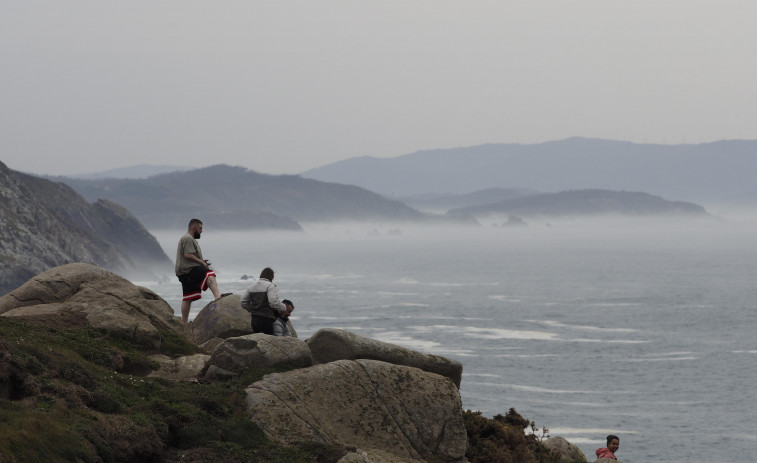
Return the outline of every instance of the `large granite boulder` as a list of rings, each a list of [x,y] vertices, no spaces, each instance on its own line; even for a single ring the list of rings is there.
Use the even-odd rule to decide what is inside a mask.
[[[343,330],[328,328],[318,331],[306,341],[316,363],[326,363],[344,359],[373,359],[395,364],[415,367],[425,371],[448,377],[459,389],[462,373],[462,366],[460,362],[436,355],[422,353],[392,344],[368,338]]]
[[[555,454],[559,455],[559,463],[587,462],[586,458],[582,451],[579,448],[562,437],[557,436],[551,437],[543,441],[543,444]]]
[[[188,338],[189,332],[175,315],[169,304],[149,289],[137,286],[120,276],[97,266],[81,263],[74,263],[50,269],[34,277],[20,287],[0,298],[0,315],[8,317],[51,317],[57,320],[65,320],[69,323],[103,330],[108,333],[128,338],[148,348],[160,349],[162,340],[161,331],[170,330]]]
[[[310,350],[305,342],[292,337],[278,337],[258,333],[226,339],[223,343],[216,347],[207,363],[208,367],[205,376],[212,379],[224,379],[236,376],[253,367],[267,367],[279,365],[287,365],[299,368],[311,366],[313,362]]]
[[[220,342],[219,340],[252,334],[250,313],[241,307],[241,297],[237,295],[229,295],[209,303],[203,308],[189,325],[197,344],[207,348],[210,353]],[[296,331],[289,320],[287,324],[293,337],[297,337]]]
[[[197,345],[201,345],[214,338],[224,339],[252,334],[250,314],[241,307],[241,297],[237,295],[229,295],[209,303],[203,308],[189,325]]]
[[[359,450],[345,460],[350,462],[429,461],[464,462],[467,445],[467,437],[462,417],[460,393],[448,378],[416,368],[373,360],[340,360],[325,364],[266,376],[246,389],[249,415],[265,432],[269,438],[282,443],[309,442],[353,446]]]

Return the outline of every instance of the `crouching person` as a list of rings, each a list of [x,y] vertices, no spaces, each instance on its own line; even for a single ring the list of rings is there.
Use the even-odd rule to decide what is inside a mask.
[[[277,287],[273,284],[274,272],[271,268],[267,267],[260,273],[260,278],[247,289],[243,294],[241,300],[241,306],[251,314],[251,326],[254,333],[262,333],[270,335],[274,335],[274,323],[277,317],[285,313],[286,307],[279,299]]]
[[[286,308],[285,312],[277,317],[274,323],[273,327],[275,336],[293,336],[288,327],[289,317],[294,310],[294,306],[291,300],[285,299],[282,302]]]

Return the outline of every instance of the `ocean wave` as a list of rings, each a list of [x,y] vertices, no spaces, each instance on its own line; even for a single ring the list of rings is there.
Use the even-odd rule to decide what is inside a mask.
[[[417,349],[425,351],[436,350],[441,344],[435,341],[423,340],[408,336],[399,332],[382,332],[384,333],[374,334],[374,339],[385,342],[400,345],[408,348]]]
[[[633,332],[637,332],[639,330],[627,328],[610,328],[586,325],[573,325],[559,322],[552,320],[525,320],[534,323],[538,323],[546,325],[551,327],[575,329],[580,330],[604,332],[629,333]]]
[[[648,358],[626,359],[617,360],[619,361],[629,362],[633,363],[650,362],[654,362],[677,361],[689,361],[698,360],[700,357],[672,357],[668,358]]]
[[[607,340],[597,339],[590,339],[578,338],[576,339],[570,339],[565,341],[588,343],[598,343],[621,344],[640,344],[647,343],[650,341],[644,340],[633,340],[611,339]]]
[[[551,427],[549,429],[551,434],[569,435],[580,434],[597,434],[605,436],[609,434],[621,435],[624,434],[634,435],[639,433],[636,431],[602,428],[588,428],[566,427]]]
[[[560,338],[556,334],[547,332],[524,330],[514,330],[494,328],[462,327],[464,328],[452,326],[436,326],[440,329],[450,329],[461,330],[463,335],[470,336],[474,335],[482,339],[510,339],[533,340],[557,340]]]
[[[501,295],[489,295],[488,298],[489,299],[505,302],[510,302],[517,303],[521,302],[521,299],[517,298],[512,298],[511,296]]]

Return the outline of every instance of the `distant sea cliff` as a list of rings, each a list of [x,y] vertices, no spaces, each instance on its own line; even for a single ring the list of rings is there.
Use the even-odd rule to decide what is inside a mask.
[[[129,211],[112,201],[100,200],[90,203],[72,189],[64,184],[13,171],[0,161],[0,291],[0,295],[10,291],[37,274],[52,267],[74,262],[81,262],[95,264],[126,276],[164,274],[172,268],[172,262],[165,254],[157,241]]]

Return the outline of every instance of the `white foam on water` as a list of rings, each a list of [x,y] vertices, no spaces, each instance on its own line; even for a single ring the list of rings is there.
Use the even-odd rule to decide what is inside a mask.
[[[341,321],[346,320],[352,321],[357,320],[373,320],[375,317],[367,316],[350,316],[346,315],[338,316],[313,315],[312,315],[309,315],[309,318],[315,320],[337,320]],[[341,329],[346,329],[345,327]]]
[[[553,389],[543,388],[544,387],[522,385],[501,383],[494,383],[480,382],[475,384],[478,386],[493,386],[506,388],[519,391],[549,394],[595,394],[606,393],[601,391],[583,390]],[[613,393],[617,393],[621,391],[613,391]]]
[[[621,344],[640,344],[647,343],[650,341],[644,340],[625,340],[611,339],[607,340],[595,339],[590,339],[576,338],[578,339],[573,339],[565,340],[570,342],[593,343],[598,343]]]
[[[533,358],[554,357],[558,357],[558,354],[498,354],[493,357],[504,358]]]
[[[432,351],[439,347],[441,344],[437,342],[425,340],[421,340],[416,338],[410,337],[400,332],[394,331],[386,331],[375,336],[375,339],[385,342],[395,344],[409,348],[427,351]]]
[[[564,328],[589,331],[608,332],[625,333],[629,333],[636,332],[639,330],[627,328],[608,328],[595,326],[585,325],[573,325],[559,322],[551,320],[525,320],[533,323],[538,323],[546,325],[551,327]]]
[[[300,275],[299,278],[302,279],[319,280],[323,281],[330,280],[347,280],[362,279],[366,277],[364,275],[352,273],[352,274],[337,275],[335,274],[323,273],[325,274],[314,274]]]
[[[486,373],[463,373],[463,377],[484,377],[499,378],[502,376],[501,375]]]
[[[341,295],[350,295],[363,294],[362,292],[354,290],[338,289],[331,289],[321,290],[313,289],[308,293],[321,295],[325,294],[330,295],[328,294]]]
[[[421,293],[413,292],[395,292],[383,291],[379,291],[375,293],[383,296],[394,296],[413,297],[421,295],[419,294]]]
[[[618,360],[621,361],[634,363],[651,362],[660,362],[683,361],[689,361],[698,360],[700,357],[671,357],[669,358],[649,358],[627,359]]]
[[[549,427],[550,434],[568,435],[583,434],[597,434],[605,436],[610,434],[621,435],[626,434],[631,436],[639,433],[636,431],[620,430],[616,429],[596,428],[559,427]],[[601,442],[605,442],[604,438]]]
[[[735,351],[732,351],[732,353],[739,354],[757,354],[757,350],[739,350]]]
[[[428,304],[416,303],[390,303],[392,304],[387,304],[376,306],[372,306],[375,307],[380,308],[403,307],[425,308],[430,306]]]
[[[550,341],[559,339],[558,335],[546,332],[521,330],[513,330],[493,328],[466,327],[446,326],[440,325],[435,328],[442,329],[449,329],[461,331],[464,336],[475,336],[481,339],[510,339],[533,340],[543,340]]]
[[[605,302],[601,303],[590,303],[584,304],[588,307],[611,308],[621,308],[640,305],[637,303],[630,303],[632,302],[624,303],[614,303]]]
[[[521,302],[521,299],[515,298],[510,297],[512,296],[502,295],[490,295],[486,298],[493,300],[505,302],[510,302],[517,303]]]

